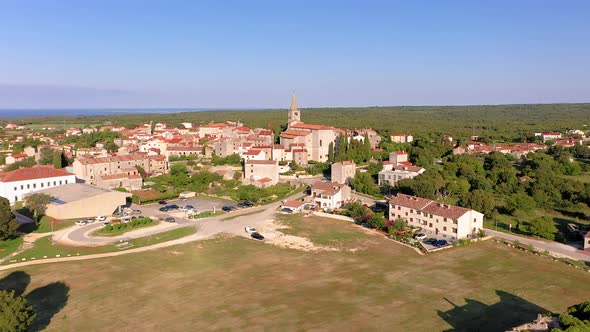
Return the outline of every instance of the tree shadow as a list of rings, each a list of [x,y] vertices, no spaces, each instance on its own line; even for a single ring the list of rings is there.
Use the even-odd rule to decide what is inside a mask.
[[[39,331],[43,330],[48,326],[52,319],[67,303],[69,296],[69,288],[64,282],[55,282],[36,289],[27,294],[26,298],[30,305],[32,305],[36,314],[35,318],[30,328],[31,331]]]
[[[501,290],[496,290],[496,294],[500,297],[500,301],[494,304],[489,305],[473,299],[465,299],[466,304],[459,306],[444,298],[455,307],[447,311],[438,311],[438,315],[453,327],[445,331],[506,331],[510,330],[514,327],[530,322],[536,319],[539,313],[543,314],[549,311],[535,304],[525,300],[520,297]]]
[[[0,291],[5,290],[9,291],[14,290],[16,295],[21,296],[25,291],[29,284],[31,279],[29,274],[25,272],[21,271],[15,271],[4,277],[0,281]]]
[[[52,319],[67,303],[69,296],[69,288],[64,282],[54,282],[42,287],[37,288],[29,292],[25,297],[28,302],[34,309],[36,315],[29,329],[31,331],[40,331],[44,329],[48,326]],[[22,296],[30,283],[31,278],[28,273],[21,271],[15,271],[0,279],[0,290],[15,291],[16,295]]]

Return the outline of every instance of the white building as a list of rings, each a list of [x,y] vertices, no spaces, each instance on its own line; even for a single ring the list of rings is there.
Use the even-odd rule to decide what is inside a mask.
[[[438,238],[442,238],[453,240],[476,237],[479,230],[483,228],[483,214],[479,212],[469,209],[436,202],[428,199],[401,194],[399,194],[389,200],[389,220],[404,219],[411,226],[420,227],[424,233],[433,235]]]
[[[313,202],[320,208],[324,210],[332,210],[340,207],[351,199],[351,189],[348,185],[331,182],[326,182],[318,181],[311,186],[311,193]]]
[[[396,186],[397,182],[403,179],[410,179],[424,173],[425,169],[421,167],[415,166],[399,165],[390,170],[383,170],[378,173],[378,185],[381,186],[388,184],[392,186]]]
[[[390,139],[392,142],[399,143],[408,143],[413,142],[413,136],[409,134],[401,133],[394,133],[390,134]]]
[[[7,198],[11,204],[13,204],[23,199],[24,195],[41,190],[76,182],[76,176],[73,174],[61,169],[55,169],[52,167],[40,166],[29,168],[23,168],[0,174],[0,196]]]

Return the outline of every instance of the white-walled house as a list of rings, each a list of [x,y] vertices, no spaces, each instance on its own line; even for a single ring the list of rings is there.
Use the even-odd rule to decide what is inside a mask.
[[[332,210],[340,207],[351,199],[351,189],[348,185],[331,182],[325,182],[319,181],[311,185],[311,193],[313,202],[320,208],[324,210]]]
[[[21,199],[27,194],[41,190],[54,187],[72,183],[76,183],[76,176],[62,169],[54,169],[53,167],[41,166],[24,168],[0,174],[0,196],[7,198],[12,205]]]
[[[424,233],[433,235],[438,238],[453,240],[468,238],[475,238],[479,230],[483,228],[483,214],[474,210],[446,204],[423,198],[401,194],[399,194],[389,200],[389,220],[404,219],[411,226],[420,227]]]

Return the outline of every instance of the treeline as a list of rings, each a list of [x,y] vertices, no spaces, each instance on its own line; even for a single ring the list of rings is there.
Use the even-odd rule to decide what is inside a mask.
[[[416,136],[428,138],[443,134],[449,134],[459,137],[468,137],[473,134],[486,137],[493,141],[504,141],[521,140],[529,136],[531,132],[557,130],[576,128],[582,124],[590,122],[590,104],[548,104],[536,105],[467,106],[416,106],[348,108],[315,108],[302,110],[302,120],[307,123],[315,123],[344,128],[371,127],[385,136],[392,132],[408,132]],[[286,110],[260,110],[256,111],[223,111],[193,112],[169,114],[145,114],[89,117],[85,116],[24,119],[16,122],[21,123],[59,124],[66,119],[68,123],[85,123],[89,124],[104,123],[128,127],[132,127],[149,120],[164,122],[174,125],[187,121],[197,124],[203,124],[213,121],[217,122],[240,119],[246,126],[271,128],[276,134],[287,121]]]

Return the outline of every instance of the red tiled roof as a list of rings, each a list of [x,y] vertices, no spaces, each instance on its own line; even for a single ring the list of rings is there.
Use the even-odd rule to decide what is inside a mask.
[[[19,158],[25,158],[29,155],[22,153],[18,154],[14,154],[11,156],[18,159]]]
[[[418,210],[421,210],[433,201],[431,200],[419,197],[402,194],[398,194],[398,195],[390,199],[390,204],[394,205],[398,205]]]
[[[415,172],[417,173],[423,170],[423,168],[421,167],[416,166],[399,165],[394,167],[394,169],[397,171],[402,171]]]
[[[254,150],[250,150],[246,152],[246,155],[254,156],[258,155],[263,151],[259,150],[256,150],[252,149]]]
[[[312,124],[298,123],[290,127],[295,128],[306,129],[317,130],[332,130],[336,129],[333,127],[322,125]]]
[[[285,138],[294,138],[302,136],[306,136],[311,134],[311,132],[298,130],[288,130],[280,134],[280,137]]]
[[[47,178],[67,176],[72,176],[73,174],[66,171],[62,169],[55,169],[52,167],[40,166],[29,168],[23,168],[8,172],[0,175],[0,182],[9,182],[29,180]]]
[[[282,205],[283,207],[298,208],[306,204],[304,203],[306,202],[295,200],[286,200]]]
[[[258,135],[263,136],[269,136],[273,135],[273,132],[269,130],[263,130],[259,132]]]
[[[275,160],[248,160],[250,161],[246,161],[245,164],[252,164],[257,165],[255,164],[270,165],[275,165],[279,163]]]
[[[434,201],[421,211],[444,217],[454,219],[458,219],[466,213],[470,211],[469,209],[451,205],[439,203]]]
[[[267,177],[257,180],[257,182],[262,183],[267,183],[272,181],[273,180]]]

